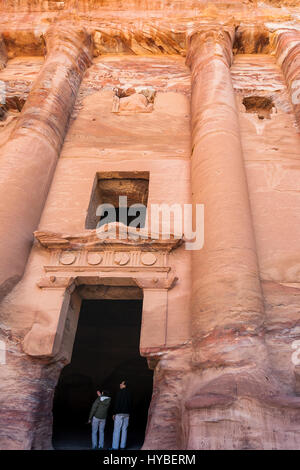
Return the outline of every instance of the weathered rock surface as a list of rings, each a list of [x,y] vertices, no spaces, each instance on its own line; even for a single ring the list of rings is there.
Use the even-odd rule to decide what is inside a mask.
[[[154,385],[144,449],[300,449],[300,373],[298,357],[300,336],[300,296],[298,247],[300,235],[299,165],[300,139],[300,69],[299,2],[292,0],[244,1],[238,0],[161,2],[157,1],[46,1],[11,0],[0,3],[0,79],[5,85],[6,101],[0,105],[0,248],[1,269],[0,339],[6,347],[6,363],[0,365],[0,448],[5,449],[51,449],[53,393],[62,367],[71,360],[81,298],[139,298],[144,297],[141,350],[154,370]],[[70,247],[64,252],[64,240],[77,234],[91,234],[85,225],[93,187],[104,172],[136,178],[138,172],[149,175],[148,204],[205,204],[204,247],[189,253],[182,244],[163,256],[169,261],[156,271],[157,258],[148,252],[144,264],[126,252],[98,253],[95,247]],[[53,249],[33,241],[33,231],[63,235]]]

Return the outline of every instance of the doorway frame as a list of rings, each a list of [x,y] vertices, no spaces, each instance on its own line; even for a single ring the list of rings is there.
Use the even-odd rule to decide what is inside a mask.
[[[116,299],[110,298],[109,292],[102,298],[100,297],[94,298],[91,296],[82,295],[82,292],[78,292],[79,288],[76,288],[71,296],[75,295],[78,299],[74,299],[74,306],[76,311],[76,315],[74,317],[74,309],[73,312],[72,318],[69,318],[69,315],[71,308],[69,308],[67,323],[69,319],[68,329],[70,329],[71,324],[74,323],[71,327],[75,328],[75,336],[78,329],[78,324],[79,318],[83,312],[82,311],[82,302],[85,300],[89,300],[93,301],[102,300],[110,301],[111,302],[116,301]],[[61,368],[57,377],[56,385],[53,390],[52,407],[52,416],[51,424],[52,428],[51,441],[52,442],[51,447],[55,449],[53,440],[54,434],[54,426],[53,428],[54,420],[54,392],[59,382],[62,373],[64,369],[67,364],[64,364],[62,368]],[[136,292],[141,290],[138,288],[128,296],[131,298],[121,298],[117,300],[122,301],[131,300],[137,301],[143,303],[143,298],[141,297],[141,293]],[[63,338],[63,344],[62,349],[64,349],[68,340],[67,338]],[[150,420],[150,416],[149,412],[150,408],[150,401],[147,408],[148,420]],[[72,361],[73,347],[72,348],[71,355],[68,361],[69,365]],[[140,442],[144,442],[146,436],[147,424],[144,430],[144,439]],[[95,384],[101,382],[93,380],[94,388],[94,392],[96,389]],[[135,348],[134,348],[137,355],[140,350]],[[152,383],[154,380],[154,375],[152,370]],[[151,388],[151,395],[153,392],[153,382]],[[123,372],[118,376],[120,377],[124,376]],[[154,369],[149,367],[149,363],[147,360],[148,364],[148,369]],[[91,285],[84,285],[84,287],[88,287]],[[143,365],[147,368],[147,363]],[[140,315],[140,306],[138,309]],[[114,389],[109,387],[108,389],[110,390]],[[140,321],[142,317],[139,315]],[[70,304],[73,303],[71,299]],[[85,288],[83,293],[85,293]]]
[[[34,233],[36,241],[46,254],[46,262],[43,267],[45,275],[38,281],[39,293],[37,300],[37,314],[33,324],[23,341],[23,351],[30,356],[51,360],[63,360],[70,363],[77,326],[77,320],[75,330],[70,313],[71,297],[77,286],[87,284],[121,286],[137,286],[143,291],[143,303],[140,342],[140,354],[148,359],[149,366],[155,364],[155,353],[167,346],[168,292],[175,284],[178,279],[169,264],[169,253],[182,244],[182,239],[174,236],[152,238],[144,232],[142,237],[132,237],[126,226],[127,237],[124,236],[122,224],[117,223],[106,226],[106,232],[117,229],[118,237],[99,238],[95,230],[76,235],[63,235],[58,233],[38,231]],[[69,340],[64,344],[65,336],[69,336]]]

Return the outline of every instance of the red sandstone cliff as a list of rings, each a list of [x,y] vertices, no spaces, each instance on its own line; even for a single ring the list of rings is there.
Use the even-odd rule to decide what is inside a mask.
[[[300,341],[300,310],[298,246],[300,224],[299,177],[300,126],[299,115],[300,63],[299,2],[270,0],[262,4],[252,1],[104,2],[90,1],[30,2],[1,1],[0,40],[0,80],[5,84],[5,103],[0,105],[0,244],[1,270],[0,340],[6,349],[6,362],[0,365],[0,396],[3,401],[0,416],[0,446],[4,449],[51,449],[53,393],[62,367],[70,361],[84,285],[103,286],[139,287],[144,294],[141,352],[154,370],[154,385],[144,449],[296,449],[300,448],[299,377],[296,341]],[[149,173],[149,203],[205,204],[205,240],[203,249],[190,252],[167,241],[165,247],[135,246],[137,252],[147,251],[146,261],[132,261],[132,243],[112,249],[105,259],[103,247],[95,245],[85,224],[96,173]]]

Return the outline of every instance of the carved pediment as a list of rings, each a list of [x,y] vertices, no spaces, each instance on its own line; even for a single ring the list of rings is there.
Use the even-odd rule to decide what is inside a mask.
[[[120,223],[111,223],[101,227],[101,230],[90,230],[80,234],[71,235],[46,231],[38,231],[34,232],[35,239],[45,248],[52,250],[60,249],[65,250],[79,251],[83,250],[88,251],[108,250],[119,251],[137,250],[144,251],[158,251],[169,252],[181,245],[183,241],[182,237],[177,236],[173,234],[169,235],[161,233],[155,234],[154,236],[145,229],[137,229],[126,226]]]
[[[171,269],[168,258],[169,252],[179,246],[183,240],[173,235],[168,237],[164,234],[159,234],[152,238],[145,229],[137,230],[118,223],[111,223],[102,227],[100,233],[95,230],[87,231],[81,234],[70,235],[46,231],[38,231],[34,233],[36,239],[41,246],[49,251],[49,257],[43,269],[48,273],[57,276],[87,276],[93,273],[106,276],[113,271],[117,277],[121,272],[127,276],[135,276],[139,273],[155,272],[161,276],[166,275]],[[57,278],[53,285],[59,285]],[[118,237],[112,237],[116,232]]]

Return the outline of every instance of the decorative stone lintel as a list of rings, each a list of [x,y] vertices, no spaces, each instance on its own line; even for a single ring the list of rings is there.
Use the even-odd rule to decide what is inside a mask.
[[[121,275],[116,276],[110,272],[106,272],[100,273],[96,276],[88,272],[86,273],[80,273],[80,276],[71,276],[73,275],[66,276],[52,275],[43,277],[37,282],[37,286],[43,289],[66,289],[75,288],[76,285],[80,285],[85,278],[90,281],[91,277],[95,279],[95,284],[101,284],[101,280],[105,281],[112,278],[117,279]],[[172,273],[169,277],[165,277],[167,273],[156,272],[151,278],[141,276],[136,278],[137,272],[134,277],[131,275],[127,276],[122,273],[122,277],[131,278],[139,288],[150,290],[169,290],[173,288],[179,278]],[[162,273],[164,277],[159,277]]]
[[[95,231],[91,231],[87,233],[72,236],[58,234],[50,232],[35,232],[35,237],[41,246],[50,251],[48,261],[44,266],[44,270],[49,275],[44,277],[37,283],[40,288],[58,288],[66,286],[74,279],[91,277],[96,278],[101,284],[101,279],[124,277],[134,279],[139,287],[143,289],[170,289],[177,280],[176,276],[168,274],[171,270],[168,260],[168,253],[183,241],[174,237],[167,239],[158,239],[144,238],[134,242],[129,239],[99,239]]]

